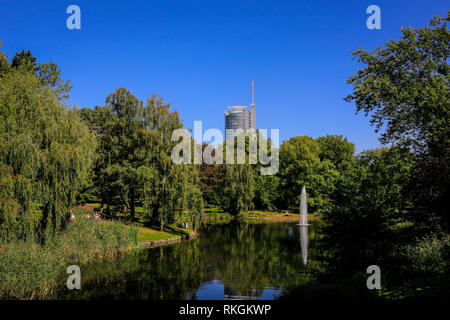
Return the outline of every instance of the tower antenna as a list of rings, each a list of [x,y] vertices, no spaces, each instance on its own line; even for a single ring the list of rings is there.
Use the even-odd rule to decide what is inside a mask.
[[[252,102],[250,108],[250,119],[249,123],[250,125],[250,129],[255,129],[255,112],[254,95],[254,80],[252,80]]]
[[[252,105],[254,105],[254,80],[252,80]]]

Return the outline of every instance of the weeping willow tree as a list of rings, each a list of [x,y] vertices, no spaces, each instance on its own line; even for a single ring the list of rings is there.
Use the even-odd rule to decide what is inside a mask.
[[[153,138],[148,146],[151,151],[151,160],[153,172],[152,178],[145,184],[144,192],[145,196],[144,205],[149,218],[158,221],[161,230],[168,224],[173,223],[176,214],[185,210],[189,210],[188,218],[194,229],[198,229],[200,223],[201,213],[203,205],[202,194],[198,186],[199,182],[198,172],[193,164],[186,164],[182,163],[178,164],[173,163],[171,156],[172,150],[178,142],[172,141],[172,132],[183,127],[177,111],[170,111],[170,104],[165,104],[161,98],[154,95],[146,101],[147,103],[144,111],[145,127]]]
[[[235,217],[242,213],[246,213],[251,209],[253,205],[255,178],[251,162],[255,162],[257,154],[254,133],[243,132],[233,139],[232,144],[225,143],[222,149],[224,152],[225,164],[220,169],[222,173],[220,206],[222,210],[229,213]],[[230,146],[233,147],[227,150]]]
[[[58,98],[57,92],[44,84],[35,73],[19,65],[2,76],[0,80],[0,240],[8,241],[17,240],[36,240],[43,243],[47,238],[64,229],[70,219],[70,209],[74,202],[76,194],[88,176],[95,148],[95,140],[76,113],[66,108]]]

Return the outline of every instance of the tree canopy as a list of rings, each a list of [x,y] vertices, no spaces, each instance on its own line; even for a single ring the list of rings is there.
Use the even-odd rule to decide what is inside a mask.
[[[63,229],[70,219],[69,209],[75,204],[75,196],[87,177],[92,161],[95,148],[95,140],[76,113],[62,105],[54,91],[42,86],[39,78],[24,65],[12,69],[0,78],[0,154],[2,193],[9,196],[2,197],[2,214],[0,223],[1,237],[10,240],[16,238],[25,240],[36,236],[40,241]]]

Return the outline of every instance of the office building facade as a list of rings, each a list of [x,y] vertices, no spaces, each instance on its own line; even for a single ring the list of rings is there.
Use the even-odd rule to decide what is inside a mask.
[[[244,131],[251,129],[255,129],[255,115],[254,92],[254,86],[252,80],[252,102],[250,106],[250,110],[245,106],[229,106],[225,112],[225,137],[227,141],[234,138],[235,134],[227,133],[227,130],[235,130],[240,129]]]

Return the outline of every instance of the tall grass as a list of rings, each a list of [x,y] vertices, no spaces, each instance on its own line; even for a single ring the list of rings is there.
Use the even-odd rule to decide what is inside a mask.
[[[33,243],[16,242],[14,243],[0,246],[0,299],[25,299],[44,298],[50,295],[57,284],[65,264],[47,248],[38,245]]]
[[[67,277],[66,270],[67,266],[74,264],[80,265],[93,259],[113,257],[119,253],[129,250],[137,244],[137,228],[128,226],[118,222],[97,221],[78,215],[76,221],[70,223],[65,231],[51,239],[43,246],[26,242],[18,242],[0,244],[0,299],[44,299],[50,297],[58,286],[65,283]]]
[[[412,245],[404,247],[402,251],[410,272],[417,274],[444,273],[449,271],[450,259],[450,236],[442,232],[437,235],[435,234],[427,235],[419,239]]]

